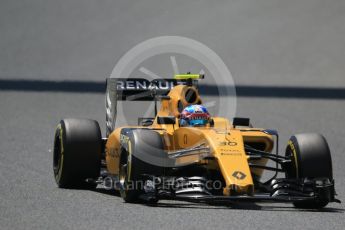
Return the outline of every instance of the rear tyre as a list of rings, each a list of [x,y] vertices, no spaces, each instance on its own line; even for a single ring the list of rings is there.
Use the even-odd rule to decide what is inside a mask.
[[[327,178],[331,181],[333,180],[332,169],[332,163],[331,156],[328,144],[326,140],[322,135],[313,133],[307,133],[303,134],[298,134],[291,137],[286,148],[286,156],[290,156],[292,161],[291,168],[287,169],[286,176],[288,178],[299,178],[297,179],[307,178],[311,179],[318,178]],[[326,199],[321,200],[309,201],[301,201],[293,203],[296,208],[315,209],[319,209],[324,207],[330,202]]]
[[[145,175],[156,176],[160,176],[164,174],[164,167],[158,164],[159,165],[150,164],[147,157],[157,157],[163,159],[166,155],[163,149],[164,149],[162,138],[157,132],[151,130],[139,129],[124,129],[121,133],[121,152],[119,169],[120,191],[121,196],[125,202],[134,203],[140,203],[144,201],[140,199],[140,195],[144,194]],[[153,199],[145,201],[147,202],[154,203],[159,200]]]
[[[98,124],[95,120],[81,119],[65,119],[60,122],[56,129],[54,141],[53,166],[55,180],[59,188],[86,188],[88,189],[95,188],[96,184],[89,183],[85,182],[87,178],[97,179],[100,173],[102,141],[101,132]]]

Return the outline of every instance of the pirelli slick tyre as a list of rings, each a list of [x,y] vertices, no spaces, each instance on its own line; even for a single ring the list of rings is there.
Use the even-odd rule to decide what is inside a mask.
[[[292,161],[291,168],[288,169],[286,173],[287,178],[307,178],[311,179],[318,178],[327,178],[331,181],[333,180],[332,169],[332,163],[331,156],[328,144],[326,140],[322,135],[314,133],[307,133],[303,134],[298,134],[291,137],[286,148],[286,156],[290,156]],[[300,208],[317,209],[322,208],[328,204],[329,200],[319,200],[315,201],[303,201],[295,202],[294,205],[295,207]]]
[[[86,183],[86,179],[90,178],[97,179],[100,173],[102,141],[99,124],[95,121],[86,119],[66,119],[60,121],[55,133],[53,157],[53,167],[55,180],[59,188],[96,188],[95,184]]]
[[[156,176],[160,176],[164,174],[164,168],[160,165],[150,164],[146,157],[153,156],[164,158],[166,156],[162,139],[159,133],[151,130],[143,129],[123,129],[121,132],[121,150],[119,170],[120,189],[120,193],[125,202],[134,203],[140,203],[144,201],[139,196],[144,193],[145,175]],[[157,200],[152,200],[149,202],[157,202]]]

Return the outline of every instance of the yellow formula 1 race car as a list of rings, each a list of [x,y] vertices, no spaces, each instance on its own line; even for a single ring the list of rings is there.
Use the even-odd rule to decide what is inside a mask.
[[[291,202],[298,208],[322,208],[330,202],[341,202],[335,198],[334,183],[330,150],[324,137],[319,134],[310,133],[293,135],[289,140],[284,154],[278,154],[278,133],[274,130],[253,128],[248,118],[234,118],[232,122],[222,117],[212,117],[204,108],[198,90],[198,81],[203,75],[186,74],[188,75],[176,75],[174,79],[161,79],[150,81],[143,79],[120,79],[108,78],[106,84],[106,138],[102,138],[100,128],[96,121],[84,119],[65,119],[60,122],[55,133],[53,166],[56,183],[63,188],[93,188],[111,177],[115,182],[114,188],[120,190],[121,197],[127,202],[143,202],[154,203],[161,199],[170,199],[197,202],[213,203],[238,202]],[[137,126],[115,127],[118,100],[152,100],[155,105],[155,118],[139,117]],[[267,171],[272,171],[274,175],[263,182],[263,174]]]

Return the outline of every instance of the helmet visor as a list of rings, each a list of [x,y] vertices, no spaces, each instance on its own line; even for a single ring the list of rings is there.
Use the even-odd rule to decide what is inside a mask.
[[[189,120],[189,125],[194,126],[199,126],[206,125],[208,122],[208,120],[204,119],[192,119],[194,120]]]

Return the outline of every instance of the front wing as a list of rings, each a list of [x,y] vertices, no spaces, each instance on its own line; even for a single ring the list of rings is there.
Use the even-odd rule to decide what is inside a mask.
[[[274,202],[291,203],[301,201],[318,201],[316,200],[341,203],[339,199],[335,199],[334,181],[322,178],[310,180],[306,179],[301,180],[281,179],[273,179],[269,185],[262,184],[257,192],[251,195],[233,195],[229,196],[219,195],[214,195],[203,186],[204,179],[201,177],[179,178],[172,183],[172,179],[152,177],[146,181],[144,188],[145,193],[141,195],[142,199],[147,201],[160,199],[173,200],[178,200],[192,202],[210,203],[243,202]],[[164,184],[161,182],[165,179]]]

